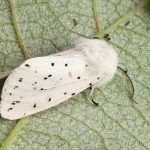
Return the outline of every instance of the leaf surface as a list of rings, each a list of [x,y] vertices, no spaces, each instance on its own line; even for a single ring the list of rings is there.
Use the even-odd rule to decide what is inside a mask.
[[[0,118],[0,140],[1,150],[10,149],[10,150],[31,149],[66,149],[106,149],[115,150],[120,149],[131,150],[135,149],[142,150],[150,149],[150,70],[150,10],[148,1],[130,0],[123,1],[117,0],[81,0],[76,0],[72,1],[64,0],[12,0],[8,1],[4,0],[0,0],[0,72],[14,69],[27,59],[33,57],[49,55],[57,52],[66,50],[72,47],[75,39],[82,37],[92,38],[95,36],[102,38],[105,33],[109,33],[111,40],[107,41],[116,48],[119,58],[119,66],[127,70],[135,86],[135,99],[138,104],[132,103],[130,96],[131,94],[128,81],[120,73],[116,73],[114,79],[108,84],[94,91],[94,100],[100,104],[97,108],[93,105],[89,97],[89,89],[80,94],[55,107],[37,114],[22,119],[18,121],[10,121]],[[1,79],[0,85],[2,89],[3,80]]]

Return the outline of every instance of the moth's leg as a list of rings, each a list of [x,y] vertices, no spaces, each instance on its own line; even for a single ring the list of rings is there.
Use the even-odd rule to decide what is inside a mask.
[[[91,90],[90,95],[92,97],[95,87],[93,86],[91,86],[90,89]]]
[[[93,85],[91,88],[90,97],[93,103],[97,106],[100,104],[98,103],[93,100],[94,98],[93,99],[93,94],[95,87]]]

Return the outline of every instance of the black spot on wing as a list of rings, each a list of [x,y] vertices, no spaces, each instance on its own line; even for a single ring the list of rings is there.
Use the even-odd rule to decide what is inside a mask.
[[[31,85],[33,86],[38,83],[36,82],[35,82]]]
[[[30,65],[29,64],[25,64],[26,67],[30,67]]]
[[[21,82],[22,82],[23,78],[19,78],[18,81]]]
[[[49,76],[48,74],[48,77],[52,77],[51,73]]]
[[[92,86],[92,83],[90,83],[89,86]]]
[[[42,90],[46,91],[47,89],[42,88],[39,90],[44,91]]]
[[[66,95],[68,93],[66,92],[63,94]]]
[[[36,108],[36,102],[33,106],[33,108]]]
[[[69,64],[65,64],[66,68],[68,65]]]
[[[12,107],[10,108],[8,108],[8,112],[13,109]]]
[[[49,78],[45,77],[44,76],[44,80],[47,80]]]
[[[80,77],[80,76],[76,78],[78,79],[82,78]]]
[[[54,66],[54,63],[51,63],[51,66]]]
[[[75,95],[77,93],[72,93],[72,95]]]
[[[14,86],[14,89],[18,88],[20,86]]]
[[[49,101],[50,103],[51,99],[50,97],[48,101]]]
[[[15,103],[20,103],[20,101],[14,101],[10,104],[15,105],[17,104]]]
[[[13,101],[13,103],[20,103],[20,101]]]

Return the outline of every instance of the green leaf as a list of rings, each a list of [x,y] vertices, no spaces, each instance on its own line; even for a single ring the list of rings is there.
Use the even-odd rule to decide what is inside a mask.
[[[115,150],[119,149],[132,150],[136,149],[141,150],[150,149],[150,70],[150,8],[147,0],[143,1],[135,0],[128,0],[124,1],[116,0],[81,0],[8,0],[0,0],[0,72],[13,69],[22,63],[27,58],[48,55],[71,48],[75,39],[82,36],[92,38],[95,36],[102,38],[105,33],[109,33],[111,40],[108,42],[117,49],[119,60],[119,66],[127,70],[135,86],[135,99],[138,104],[133,103],[131,99],[131,95],[128,81],[120,73],[116,73],[114,79],[108,84],[94,91],[94,100],[99,103],[98,107],[94,106],[89,97],[89,89],[65,102],[55,107],[34,115],[22,119],[18,121],[10,121],[0,118],[0,140],[1,150],[42,149],[106,149]],[[2,89],[3,80],[1,79],[0,85]]]

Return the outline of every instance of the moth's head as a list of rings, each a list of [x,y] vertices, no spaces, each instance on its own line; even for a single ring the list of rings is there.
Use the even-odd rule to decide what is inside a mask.
[[[84,46],[82,45],[87,46],[97,46],[100,47],[98,46],[106,47],[108,45],[104,40],[96,39],[90,39],[82,38],[78,38],[80,39],[76,40],[75,45],[78,46]]]
[[[91,64],[98,70],[102,72],[104,72],[108,75],[106,80],[108,81],[111,80],[115,73],[117,68],[118,60],[117,54],[114,48],[111,46],[106,42],[102,40],[98,39],[79,39],[76,45],[77,50],[82,52],[83,55],[90,63]]]
[[[107,65],[108,64],[111,68],[111,65],[113,65],[112,67],[116,69],[118,61],[118,59],[117,54],[115,49],[105,41],[104,40],[96,39],[90,39],[80,38],[76,43],[76,47],[79,51],[83,51],[86,55],[87,56],[89,56],[89,58],[98,63],[102,63]]]
[[[96,52],[100,51],[99,52],[108,54],[111,53],[116,53],[115,49],[105,41],[104,40],[96,39],[92,39],[80,38],[76,41],[75,46],[76,44],[76,48],[81,48],[79,49],[84,48],[92,50],[90,51],[96,53]]]

